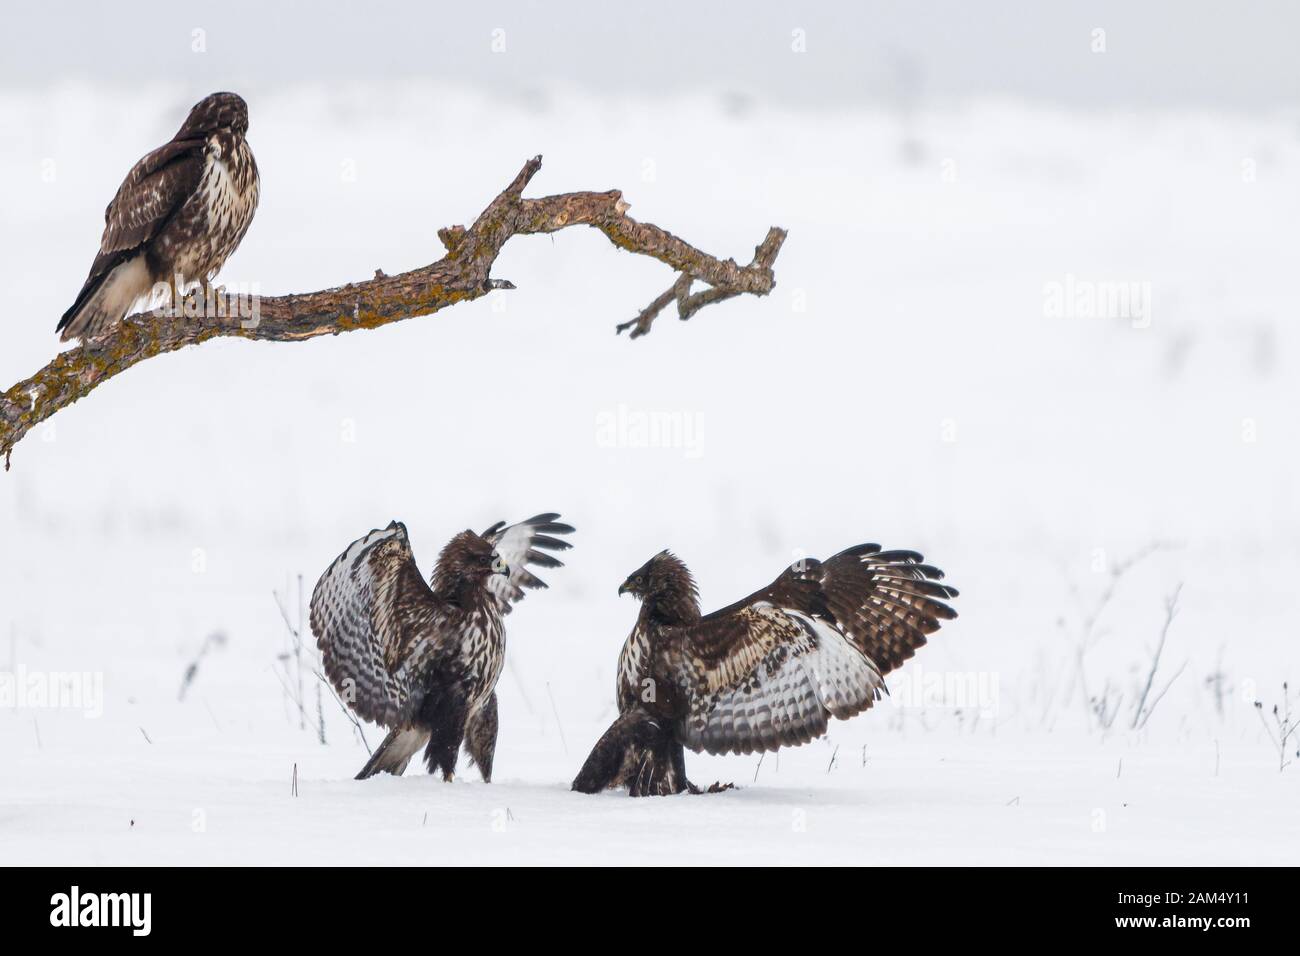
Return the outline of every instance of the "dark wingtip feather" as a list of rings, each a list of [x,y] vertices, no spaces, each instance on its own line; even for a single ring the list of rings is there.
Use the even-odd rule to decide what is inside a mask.
[[[538,534],[532,537],[532,545],[550,550],[564,551],[572,548],[572,543],[542,534]]]
[[[935,581],[942,580],[945,576],[943,571],[934,566],[926,564],[917,564],[912,567],[913,570],[928,579]]]
[[[526,562],[548,568],[557,568],[563,566],[563,562],[549,554],[530,549],[525,555]]]
[[[829,560],[834,560],[834,558],[846,558],[859,557],[878,554],[881,549],[881,545],[874,543],[863,543],[845,549]]]
[[[904,563],[916,565],[921,565],[924,560],[924,556],[918,552],[909,550],[893,550],[895,551],[880,552],[873,555],[873,561],[884,563]]]
[[[555,522],[548,522],[543,524],[533,526],[538,533],[553,534],[570,534],[575,532],[575,528],[567,523]]]
[[[533,516],[517,523],[531,529],[540,541],[542,535],[553,534],[570,534],[575,532],[575,528],[568,524],[555,520],[561,517],[559,513],[549,512]],[[507,526],[505,521],[497,521],[483,532],[481,536],[485,538],[502,532]],[[555,546],[560,549],[569,548],[570,544],[563,542],[555,542]]]

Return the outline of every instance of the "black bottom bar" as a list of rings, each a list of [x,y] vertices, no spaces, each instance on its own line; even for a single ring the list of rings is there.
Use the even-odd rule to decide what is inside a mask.
[[[1291,871],[1259,869],[878,869],[849,874],[672,873],[645,871],[593,876],[576,870],[550,873],[541,884],[536,873],[506,872],[463,874],[408,869],[50,869],[8,870],[10,887],[0,897],[5,935],[93,935],[193,941],[197,932],[204,943],[264,941],[268,926],[300,943],[316,940],[336,946],[382,940],[394,927],[441,911],[457,926],[495,927],[524,905],[530,913],[545,905],[571,930],[590,919],[590,931],[639,912],[628,932],[645,932],[644,917],[653,910],[668,919],[713,912],[741,922],[731,929],[753,934],[769,923],[804,917],[813,925],[888,922],[897,933],[920,927],[928,944],[950,938],[973,942],[1061,939],[1205,937],[1229,945],[1256,930],[1293,930],[1296,901]]]

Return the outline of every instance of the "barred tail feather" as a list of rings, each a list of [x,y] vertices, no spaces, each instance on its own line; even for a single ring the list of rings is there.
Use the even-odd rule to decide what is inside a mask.
[[[124,318],[136,302],[148,294],[151,289],[150,274],[143,255],[138,255],[117,265],[94,284],[88,284],[72,307],[62,317],[56,330],[61,332],[61,341],[69,341],[75,338],[90,339],[100,337]]]

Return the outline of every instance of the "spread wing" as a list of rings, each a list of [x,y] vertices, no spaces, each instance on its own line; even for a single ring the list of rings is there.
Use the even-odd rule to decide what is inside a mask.
[[[328,568],[315,587],[310,605],[310,622],[323,658],[326,673],[341,697],[362,717],[390,727],[402,727],[418,707],[422,690],[418,678],[438,650],[442,615],[429,587],[422,578],[412,556],[405,527],[394,521],[386,529],[374,531],[354,542]]]
[[[495,553],[509,569],[506,575],[492,575],[488,580],[488,587],[500,604],[502,613],[509,613],[514,602],[523,598],[526,589],[547,588],[546,584],[531,572],[529,565],[551,568],[561,567],[563,563],[547,552],[568,550],[570,543],[552,536],[572,534],[575,529],[569,525],[558,521],[559,514],[546,512],[507,527],[502,521],[493,525],[480,535],[492,545]]]
[[[765,751],[809,741],[825,732],[829,718],[848,718],[870,707],[885,691],[883,676],[913,655],[942,622],[957,615],[944,601],[957,596],[956,590],[936,582],[943,574],[912,551],[882,552],[878,545],[859,545],[822,562],[810,560],[789,569],[766,588],[695,623],[670,630],[665,652],[661,656],[661,674],[686,698],[678,731],[684,745],[713,753]]]
[[[154,237],[197,188],[202,175],[204,143],[202,139],[171,140],[139,160],[129,173],[105,211],[105,225],[100,248],[81,293],[69,314],[73,314],[82,301],[96,286],[101,278]]]

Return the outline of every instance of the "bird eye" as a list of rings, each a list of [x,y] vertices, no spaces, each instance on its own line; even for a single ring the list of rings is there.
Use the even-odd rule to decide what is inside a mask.
[[[635,579],[635,583],[639,586],[643,583],[643,576],[637,575]]]

